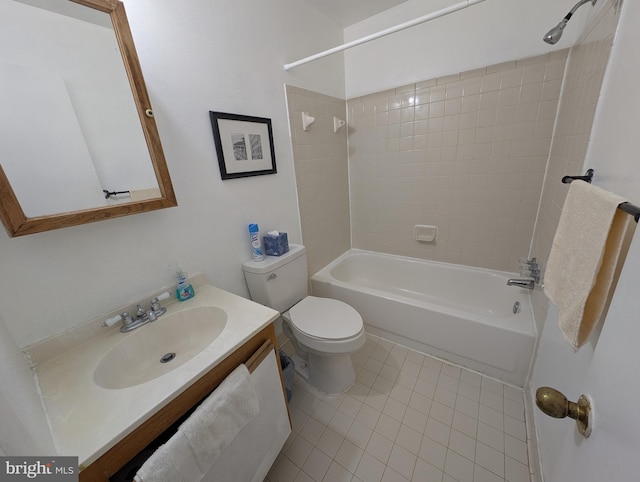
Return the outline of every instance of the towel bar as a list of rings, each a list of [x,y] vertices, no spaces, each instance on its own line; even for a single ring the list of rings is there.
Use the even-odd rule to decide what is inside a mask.
[[[562,183],[568,184],[575,180],[582,180],[586,182],[591,183],[593,177],[594,171],[593,169],[588,169],[585,174],[584,176],[564,176],[562,179]]]
[[[636,223],[638,223],[640,219],[640,208],[628,202],[624,202],[618,205],[618,209],[622,210],[624,212],[633,216]],[[594,169],[588,169],[584,176],[564,176],[562,179],[562,183],[568,184],[575,180],[582,180],[586,182],[591,183],[594,173]]]

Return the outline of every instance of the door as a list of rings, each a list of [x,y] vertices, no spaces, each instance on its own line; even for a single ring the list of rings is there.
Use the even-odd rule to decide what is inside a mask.
[[[591,397],[594,417],[593,431],[590,437],[586,439],[579,435],[574,424],[567,430],[557,462],[550,479],[544,482],[623,482],[640,481],[640,412],[638,408],[640,395],[640,235],[636,235],[633,240],[610,307],[581,391]],[[575,402],[580,393],[566,395]]]

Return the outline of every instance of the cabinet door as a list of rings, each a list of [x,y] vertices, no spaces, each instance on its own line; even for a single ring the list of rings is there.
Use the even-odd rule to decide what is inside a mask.
[[[291,429],[285,396],[283,392],[278,359],[271,344],[271,349],[267,356],[254,367],[249,359],[247,366],[251,373],[251,378],[258,398],[260,409],[259,415],[247,424],[239,433],[229,447],[227,447],[204,477],[203,481],[263,481],[291,432]]]

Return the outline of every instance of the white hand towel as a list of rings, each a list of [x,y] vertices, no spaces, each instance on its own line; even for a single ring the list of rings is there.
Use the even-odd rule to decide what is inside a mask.
[[[219,455],[229,446],[240,430],[259,413],[259,406],[257,396],[252,383],[249,372],[245,365],[239,365],[177,430],[183,433],[193,450],[200,469],[204,474],[211,467]]]
[[[145,462],[136,474],[134,481],[139,482],[165,482],[169,481],[180,482],[188,482],[201,481],[204,475],[200,470],[194,453],[188,441],[182,433],[178,432],[163,445],[158,448]]]
[[[605,310],[617,280],[616,272],[624,260],[624,244],[632,217],[618,210],[617,206],[626,200],[621,197],[582,181],[573,181],[570,186],[553,242],[545,274],[544,292],[559,309],[559,324],[562,334],[575,352],[586,342]]]
[[[177,433],[165,444],[160,447],[144,464],[137,473],[135,480],[139,482],[163,482],[170,481],[199,482],[221,453],[229,446],[240,430],[259,413],[259,404],[249,373],[245,365],[240,365],[233,371],[178,429]]]

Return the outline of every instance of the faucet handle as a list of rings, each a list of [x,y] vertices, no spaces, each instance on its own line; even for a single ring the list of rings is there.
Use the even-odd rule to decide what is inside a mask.
[[[156,317],[160,316],[166,312],[166,308],[165,308],[160,305],[160,301],[167,299],[171,296],[169,292],[163,292],[151,301],[151,311],[155,313]]]
[[[121,316],[123,320],[123,325],[126,326],[127,326],[133,323],[133,319],[131,315],[127,312],[123,312]]]
[[[113,317],[105,320],[104,320],[101,326],[106,327],[110,327],[119,322],[123,319],[122,315],[117,315]]]
[[[154,301],[162,301],[170,298],[171,294],[167,291],[166,291],[156,296],[158,297],[154,298]]]

